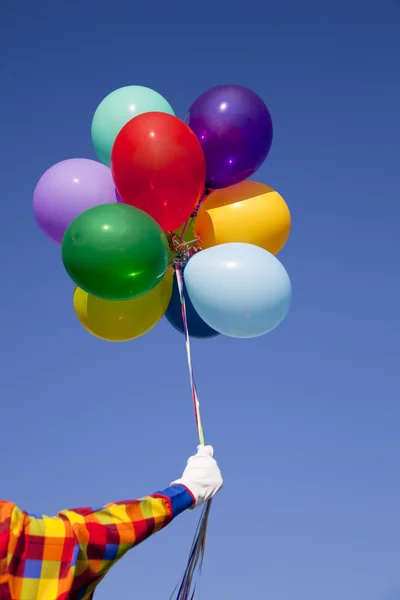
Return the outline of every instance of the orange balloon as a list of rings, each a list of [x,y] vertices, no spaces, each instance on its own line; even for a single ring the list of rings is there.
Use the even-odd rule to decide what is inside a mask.
[[[221,244],[234,242],[249,243],[263,248],[273,254],[277,254],[284,246],[288,239],[291,226],[291,218],[289,208],[280,194],[267,185],[253,181],[247,180],[232,186],[216,190],[211,193],[200,208],[195,224],[195,231],[199,239],[200,248],[204,249]]]

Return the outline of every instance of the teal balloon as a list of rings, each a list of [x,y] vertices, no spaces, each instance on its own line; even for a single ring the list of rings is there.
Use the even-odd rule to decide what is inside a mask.
[[[274,255],[257,246],[243,243],[229,243],[215,246],[195,254],[187,263],[184,274],[187,291],[195,310],[207,325],[221,334],[235,338],[253,338],[266,334],[278,326],[288,313],[291,302],[291,283],[287,271]]]
[[[148,112],[162,112],[175,116],[173,109],[166,99],[157,92],[149,88],[141,86],[125,86],[114,91],[104,98],[96,110],[93,118],[91,131],[92,135],[92,142],[97,156],[100,161],[109,167],[112,148],[115,140],[119,132],[124,126],[129,121],[136,116]]]

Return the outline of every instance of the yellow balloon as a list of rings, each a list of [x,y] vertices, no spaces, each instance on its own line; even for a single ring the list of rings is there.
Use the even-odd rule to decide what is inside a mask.
[[[202,249],[225,243],[237,242],[248,243],[262,247],[271,253],[276,254],[283,248],[289,236],[291,225],[291,218],[289,208],[280,194],[265,184],[247,180],[235,185],[225,188],[216,190],[211,193],[200,208],[195,224],[195,231],[199,239],[199,244]]]
[[[77,287],[74,292],[73,303],[75,311],[79,320],[85,329],[94,336],[104,340],[116,342],[132,340],[143,335],[155,326],[165,313],[171,298],[173,285],[173,270],[170,266],[160,283],[149,292],[136,298],[125,301],[109,301],[95,297]]]

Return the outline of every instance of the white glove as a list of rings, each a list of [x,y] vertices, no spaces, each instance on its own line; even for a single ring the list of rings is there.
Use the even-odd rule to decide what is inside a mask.
[[[199,506],[211,499],[223,486],[223,481],[221,473],[216,461],[213,457],[214,451],[211,446],[199,445],[197,454],[189,458],[186,468],[181,479],[174,482],[170,485],[184,485],[191,493],[195,500],[195,504],[192,508]]]

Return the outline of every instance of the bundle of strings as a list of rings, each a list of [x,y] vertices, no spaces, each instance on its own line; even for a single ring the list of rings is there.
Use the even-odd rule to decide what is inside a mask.
[[[200,591],[199,586],[204,558],[208,521],[211,505],[211,500],[204,507],[196,532],[185,571],[180,583],[175,589],[170,600],[194,600]]]
[[[197,528],[184,574],[180,582],[171,596],[170,600],[194,600],[199,592],[199,583],[201,575],[204,557],[208,522],[211,505],[211,501],[209,501],[204,508]],[[195,412],[197,429],[200,443],[204,445],[204,437],[201,420],[200,411],[200,407],[195,384],[192,365],[191,356],[190,342],[187,322],[186,307],[184,293],[182,269],[182,264],[177,260],[175,264],[177,281],[181,301],[182,313],[182,318],[184,326],[190,381]]]

